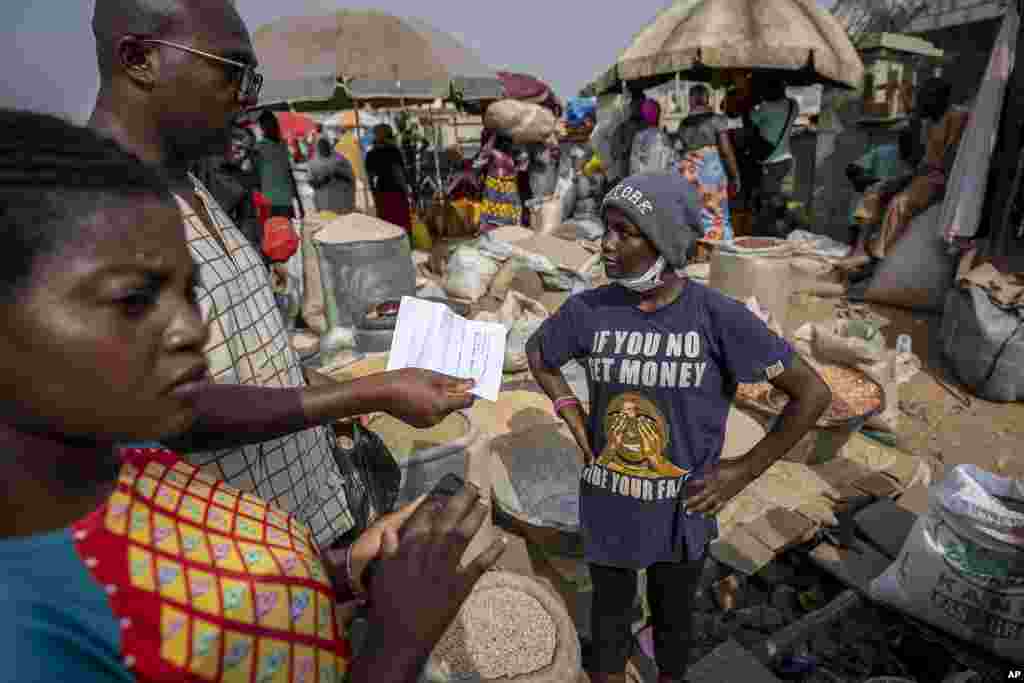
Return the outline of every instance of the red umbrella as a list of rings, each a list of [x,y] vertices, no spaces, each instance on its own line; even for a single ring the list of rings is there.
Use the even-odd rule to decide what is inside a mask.
[[[300,139],[317,130],[318,124],[312,119],[304,115],[291,112],[276,112],[281,131],[282,137],[286,140]]]

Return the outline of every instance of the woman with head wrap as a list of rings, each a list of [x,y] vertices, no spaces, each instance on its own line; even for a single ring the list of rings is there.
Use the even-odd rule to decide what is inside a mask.
[[[643,127],[634,134],[630,155],[629,172],[633,175],[654,172],[668,172],[674,168],[676,161],[676,154],[669,136],[660,128],[661,106],[653,99],[645,98],[640,102],[639,111]]]
[[[485,130],[487,139],[475,165],[479,168],[485,168],[485,174],[481,212],[480,225],[481,232],[488,232],[496,228],[509,225],[521,225],[523,206],[518,183],[518,175],[528,167],[528,157],[508,138],[495,131]]]

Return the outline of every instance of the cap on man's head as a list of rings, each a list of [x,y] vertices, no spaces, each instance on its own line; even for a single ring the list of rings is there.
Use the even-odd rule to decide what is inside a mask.
[[[635,174],[622,181],[606,195],[602,205],[602,213],[611,207],[621,210],[627,217],[654,245],[672,268],[681,268],[685,266],[692,246],[701,235],[701,203],[695,189],[677,173],[669,172]]]

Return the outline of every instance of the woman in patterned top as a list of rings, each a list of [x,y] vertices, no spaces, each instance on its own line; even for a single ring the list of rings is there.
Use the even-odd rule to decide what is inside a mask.
[[[728,119],[711,109],[707,87],[699,84],[690,89],[690,115],[681,122],[677,135],[680,157],[679,169],[686,181],[694,187],[701,199],[702,225],[704,239],[732,241],[733,236],[729,203],[729,197],[738,194],[740,186],[740,175],[738,162],[729,134]]]
[[[181,434],[203,413],[211,435],[259,415],[265,424],[288,430],[294,389],[262,394],[253,402],[250,386],[204,387],[206,329],[195,301],[196,267],[180,231],[181,217],[161,176],[112,142],[48,116],[0,110],[0,124],[8,133],[0,144],[0,215],[7,240],[0,280],[0,355],[3,359],[0,479],[0,586],[5,612],[0,622],[0,641],[8,651],[0,681],[295,681],[412,682],[477,578],[501,555],[498,542],[468,568],[458,568],[460,556],[487,513],[476,490],[469,487],[446,503],[428,498],[380,520],[348,548],[319,551],[308,528],[288,514],[201,471],[159,446],[118,447]],[[336,605],[365,591],[369,597],[371,630],[362,656],[354,659]],[[378,555],[383,559],[370,577],[365,569]]]
[[[503,226],[520,224],[522,218],[523,204],[518,185],[518,174],[526,170],[528,163],[528,157],[524,155],[510,139],[495,131],[485,130],[484,134],[487,138],[475,164],[476,167],[486,169],[484,176],[483,199],[480,222],[480,230],[486,233]]]

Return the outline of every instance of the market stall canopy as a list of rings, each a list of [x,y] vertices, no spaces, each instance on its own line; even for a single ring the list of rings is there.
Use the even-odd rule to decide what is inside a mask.
[[[624,82],[647,89],[674,78],[677,73],[692,80],[707,80],[693,74],[716,69],[753,69],[779,71],[794,85],[824,84],[853,89],[860,87],[865,72],[861,58],[838,20],[812,0],[679,0],[638,33],[614,65],[594,82],[595,95],[614,91]]]
[[[264,81],[259,100],[259,107],[267,107],[284,103],[295,102],[326,101],[333,97],[338,85],[336,75],[332,72],[300,75],[294,72],[282,74],[276,71],[264,73]]]
[[[404,100],[410,102],[429,102],[449,96],[453,87],[467,100],[499,99],[503,93],[502,84],[495,71],[453,37],[416,18],[401,18],[373,10],[343,10],[331,14],[285,18],[259,28],[252,37],[261,64],[272,73],[331,73],[343,80],[352,98],[359,100]]]

